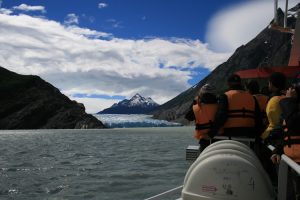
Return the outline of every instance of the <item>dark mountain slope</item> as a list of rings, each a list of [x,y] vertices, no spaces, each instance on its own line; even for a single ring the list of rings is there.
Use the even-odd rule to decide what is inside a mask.
[[[287,65],[290,53],[291,45],[291,34],[287,33],[282,33],[276,30],[266,28],[261,32],[252,40],[245,45],[243,45],[237,49],[231,57],[225,62],[220,65],[207,76],[197,84],[185,91],[166,103],[158,107],[153,113],[155,118],[180,122],[185,124],[189,123],[183,118],[189,108],[194,98],[201,87],[208,82],[213,84],[218,88],[218,93],[223,93],[226,89],[226,78],[230,75],[239,70],[256,68],[260,66],[274,66]],[[288,22],[288,26],[295,27],[295,18],[289,18]],[[283,24],[283,12],[279,9],[279,21]]]
[[[85,113],[84,105],[71,100],[60,92],[59,90],[37,76],[27,75],[20,75],[0,67],[0,129],[37,129],[41,128],[48,129],[63,129],[86,128],[103,128],[104,126],[101,122],[91,115]]]

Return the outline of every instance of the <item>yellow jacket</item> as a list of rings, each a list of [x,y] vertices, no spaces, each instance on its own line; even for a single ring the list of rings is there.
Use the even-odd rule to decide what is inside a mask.
[[[275,129],[279,128],[283,125],[280,123],[282,123],[280,119],[282,111],[281,110],[279,103],[282,98],[284,98],[284,96],[273,96],[268,102],[266,109],[266,112],[269,124],[265,131],[262,133],[261,137],[262,139],[266,139],[270,134],[271,131]]]

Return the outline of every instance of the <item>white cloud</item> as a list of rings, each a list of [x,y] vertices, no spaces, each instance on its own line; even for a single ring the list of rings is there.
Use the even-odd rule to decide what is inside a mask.
[[[83,35],[89,38],[112,38],[112,34],[97,31],[85,28],[81,28],[77,26],[68,26],[66,29],[71,32],[78,35]]]
[[[9,9],[1,8],[0,9],[0,14],[4,14],[8,15],[14,12]],[[0,7],[1,7],[1,6],[0,5]]]
[[[187,82],[193,73],[189,70],[203,66],[209,69],[213,69],[228,58],[229,54],[215,53],[209,50],[205,44],[198,40],[190,40],[174,38],[169,40],[157,38],[134,40],[115,38],[110,34],[73,26],[65,26],[57,22],[45,19],[37,18],[26,15],[8,15],[0,14],[0,65],[21,74],[36,74],[60,89],[65,94],[71,97],[78,93],[90,95],[95,94],[112,96],[119,95],[129,98],[138,92],[144,96],[149,96],[159,103],[163,103],[179,94],[190,86]],[[104,99],[94,100],[80,99],[84,103],[89,112],[96,112],[101,110],[101,105],[107,105],[108,100]],[[103,101],[98,106],[95,101]]]
[[[71,13],[67,15],[64,21],[64,24],[69,25],[75,25],[79,24],[79,16],[75,15],[77,14]]]
[[[14,6],[13,9],[18,10],[24,11],[26,12],[35,11],[39,11],[43,13],[47,12],[46,11],[44,6],[32,6],[25,4],[21,4],[18,6]]]
[[[104,2],[98,4],[98,8],[101,9],[107,7],[109,5],[106,3],[102,3]]]
[[[71,97],[71,99],[75,100],[80,103],[83,103],[85,105],[89,105],[84,107],[86,107],[86,112],[89,113],[96,113],[105,109],[106,108],[110,107],[115,103],[119,102],[119,100],[110,99],[106,99],[90,98],[83,98]]]
[[[274,8],[273,1],[253,0],[255,1],[245,1],[245,3],[240,4],[230,7],[224,9],[217,13],[209,22],[208,29],[206,35],[206,39],[212,49],[222,52],[232,52],[241,45],[245,44],[255,37],[258,33],[266,27],[270,23],[274,16]],[[289,0],[289,8],[295,6],[300,0]],[[279,0],[279,5],[284,11],[285,7],[285,0]]]

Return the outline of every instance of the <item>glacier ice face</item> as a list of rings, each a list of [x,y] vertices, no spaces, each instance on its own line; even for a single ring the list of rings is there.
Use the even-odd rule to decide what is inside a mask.
[[[112,128],[121,128],[142,127],[160,127],[177,126],[181,126],[181,124],[172,122],[170,122],[163,120],[151,119],[152,115],[136,114],[95,114],[94,116],[107,126],[107,127]]]

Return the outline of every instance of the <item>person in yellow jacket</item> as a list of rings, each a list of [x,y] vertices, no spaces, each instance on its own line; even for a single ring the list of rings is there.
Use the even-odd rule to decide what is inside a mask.
[[[214,123],[208,134],[212,139],[215,135],[219,134],[231,137],[234,136],[242,136],[254,138],[258,137],[258,132],[261,130],[262,124],[261,114],[259,106],[256,100],[249,92],[245,91],[242,85],[241,79],[238,75],[234,74],[227,79],[227,83],[230,89],[219,97],[219,106],[216,115]]]
[[[215,87],[210,84],[205,84],[205,85],[201,87],[199,94],[195,100],[191,108],[189,116],[186,115],[186,119],[190,121],[195,121],[195,127],[194,138],[198,140],[199,140],[200,147],[200,151],[203,151],[210,143],[210,141],[207,135],[207,133],[211,127],[213,123],[218,106],[217,102],[216,89]]]
[[[284,98],[284,92],[286,85],[286,79],[285,75],[279,72],[276,72],[272,73],[269,79],[269,89],[271,93],[271,95],[266,108],[266,113],[269,125],[267,127],[261,135],[261,138],[266,141],[266,140],[272,144],[278,140],[281,140],[282,136],[282,119],[281,114],[282,112],[279,104],[280,100]]]
[[[283,91],[285,88],[286,82],[286,78],[283,73],[276,72],[271,74],[269,78],[269,91],[271,92],[269,101],[268,101],[266,109],[266,113],[268,121],[268,124],[264,131],[261,133],[260,137],[265,144],[270,144],[275,145],[280,144],[283,138],[282,119],[281,114],[282,112],[279,103],[282,98],[284,98]],[[273,164],[270,158],[272,154],[269,150],[266,145],[263,145],[260,141],[257,155],[259,158],[263,166],[268,173],[273,183],[275,184],[278,182],[276,169]]]

